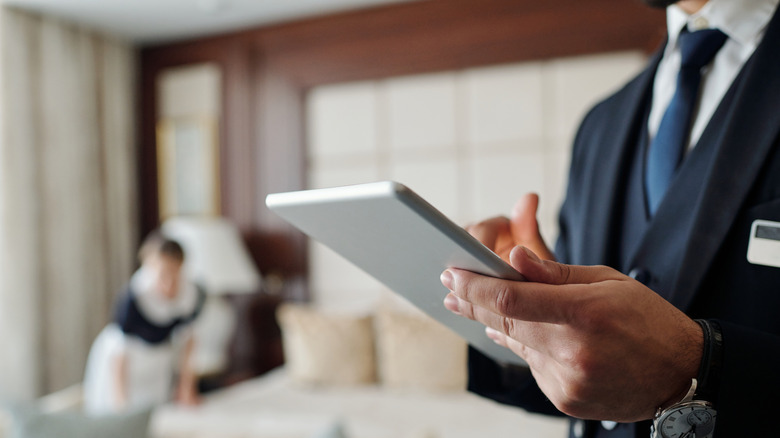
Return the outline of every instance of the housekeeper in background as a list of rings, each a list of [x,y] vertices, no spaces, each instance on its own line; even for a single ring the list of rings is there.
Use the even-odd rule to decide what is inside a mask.
[[[118,299],[113,320],[99,335],[93,344],[88,361],[84,381],[84,408],[88,414],[98,415],[145,409],[173,399],[184,404],[193,405],[199,402],[195,375],[190,364],[194,344],[192,324],[202,308],[205,296],[195,285],[185,280],[182,271],[184,252],[177,242],[164,238],[160,233],[154,233],[145,240],[139,253],[140,267]]]

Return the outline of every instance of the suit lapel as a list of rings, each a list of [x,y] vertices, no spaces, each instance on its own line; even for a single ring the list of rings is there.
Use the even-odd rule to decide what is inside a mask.
[[[780,41],[780,15],[776,12],[767,29],[764,39],[741,73],[744,77],[736,83],[735,98],[726,118],[729,122],[723,133],[712,169],[708,176],[699,211],[690,236],[681,270],[670,301],[684,310],[689,306],[719,248],[733,224],[780,132],[780,52],[777,48]]]

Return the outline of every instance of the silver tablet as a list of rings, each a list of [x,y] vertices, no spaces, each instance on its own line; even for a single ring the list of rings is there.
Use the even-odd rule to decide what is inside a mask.
[[[454,315],[443,307],[443,299],[449,291],[440,283],[440,275],[446,268],[455,267],[495,277],[523,281],[522,275],[473,237],[404,185],[389,181],[349,186],[273,194],[267,197],[266,204],[273,211],[311,237],[329,247],[468,341],[473,346],[495,359],[516,364],[525,364],[522,360],[510,351],[493,343],[485,334],[482,324]]]

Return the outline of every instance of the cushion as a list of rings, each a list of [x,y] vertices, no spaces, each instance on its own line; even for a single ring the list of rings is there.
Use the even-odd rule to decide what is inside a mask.
[[[421,313],[382,311],[377,315],[377,334],[378,366],[381,383],[387,387],[445,391],[465,390],[467,378],[467,344],[463,339],[435,320]]]
[[[13,405],[6,408],[12,417],[12,424],[8,438],[57,438],[68,437],[91,438],[146,438],[147,434],[151,410],[126,414],[96,417],[91,417],[75,412],[45,413],[38,407],[31,405]]]
[[[305,384],[322,385],[356,385],[376,382],[376,369],[374,355],[374,341],[373,322],[371,316],[356,316],[318,310],[307,306],[286,303],[279,308],[277,315],[282,331],[283,347],[287,370],[293,382]]]

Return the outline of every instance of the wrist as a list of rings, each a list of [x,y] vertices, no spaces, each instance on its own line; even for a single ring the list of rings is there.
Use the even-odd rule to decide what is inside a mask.
[[[654,407],[656,408],[665,409],[677,403],[685,397],[691,386],[692,379],[697,378],[701,365],[704,349],[704,336],[703,329],[700,324],[696,323],[692,320],[686,318],[689,324],[687,324],[683,343],[678,345],[680,353],[674,371],[675,380],[669,380],[677,383],[671,388],[673,392],[669,393],[661,404]]]

